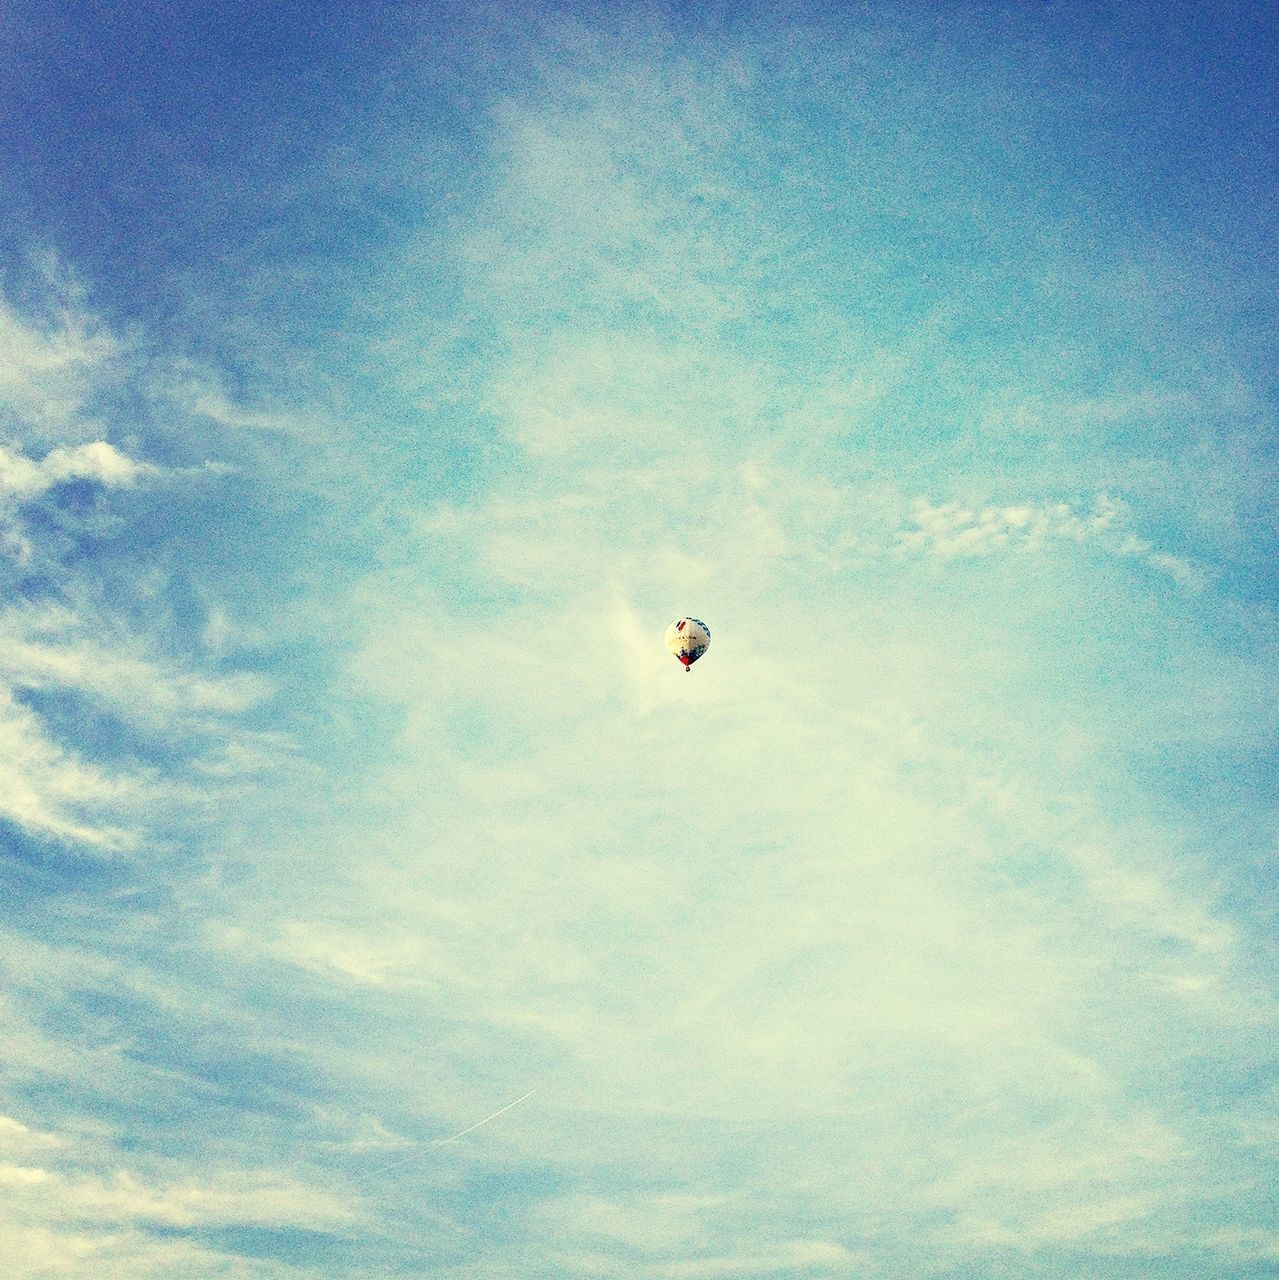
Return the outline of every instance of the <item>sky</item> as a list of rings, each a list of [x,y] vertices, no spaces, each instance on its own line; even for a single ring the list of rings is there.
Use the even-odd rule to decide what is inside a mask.
[[[1279,24],[1272,6],[1111,3],[569,5],[16,0],[0,9],[0,1245],[14,1280],[91,1276],[207,1280],[710,1280],[1250,1280],[1279,1268],[1279,871],[1276,821]],[[705,618],[712,647],[688,675],[661,644],[669,621]]]

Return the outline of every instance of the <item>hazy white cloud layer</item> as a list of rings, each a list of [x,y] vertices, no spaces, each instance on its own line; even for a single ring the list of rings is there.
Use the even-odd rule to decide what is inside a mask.
[[[1155,237],[1118,128],[1129,90],[1072,70],[1072,51],[979,21],[959,31],[889,13],[686,31],[654,21],[470,19],[458,48],[468,163],[434,207],[435,125],[414,117],[386,164],[402,228],[351,279],[352,366],[283,360],[263,315],[228,317],[243,346],[228,365],[139,331],[124,339],[51,274],[45,314],[0,302],[0,535],[0,827],[16,910],[0,944],[7,1063],[0,1098],[0,1249],[19,1277],[812,1277],[1253,1277],[1279,1259],[1270,1189],[1278,1121],[1273,770],[1278,665],[1263,460],[1275,427],[1239,308],[1176,305],[1209,266],[1187,224]],[[712,648],[688,676],[662,650],[662,628],[685,611],[711,624]],[[410,39],[396,76],[444,74]],[[1080,156],[1059,154],[1070,121],[1085,131]]]

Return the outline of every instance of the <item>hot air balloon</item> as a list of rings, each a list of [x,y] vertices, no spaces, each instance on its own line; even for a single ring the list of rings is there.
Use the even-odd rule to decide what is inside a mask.
[[[665,641],[667,648],[684,666],[686,671],[691,670],[691,665],[704,654],[710,642],[710,632],[706,624],[697,619],[689,617],[681,617],[672,622],[666,630]]]

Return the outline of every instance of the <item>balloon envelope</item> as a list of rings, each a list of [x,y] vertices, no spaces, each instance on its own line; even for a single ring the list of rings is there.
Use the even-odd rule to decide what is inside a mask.
[[[710,642],[710,632],[706,624],[695,618],[681,617],[672,622],[666,630],[665,639],[667,648],[687,669],[704,654]]]

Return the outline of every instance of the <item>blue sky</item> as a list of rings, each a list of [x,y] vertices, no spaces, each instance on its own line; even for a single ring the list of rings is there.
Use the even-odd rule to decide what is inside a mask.
[[[51,5],[28,1],[0,17],[0,1014],[0,1250],[17,1277],[479,1278],[1263,1277],[1279,1264],[1275,763],[1276,35],[1263,6],[662,6],[616,14],[583,6]],[[668,620],[688,611],[710,623],[713,647],[688,677],[661,646]]]

